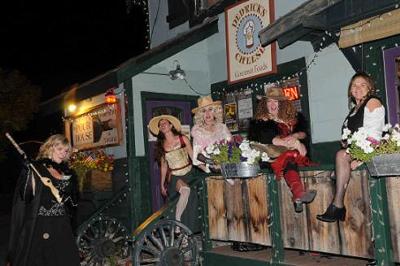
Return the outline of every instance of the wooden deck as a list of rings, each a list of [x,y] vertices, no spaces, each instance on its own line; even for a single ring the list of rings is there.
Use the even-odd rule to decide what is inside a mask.
[[[349,266],[365,266],[368,262],[368,260],[364,259],[345,257],[340,257],[336,255],[332,255],[324,253],[303,252],[303,253],[297,250],[289,250],[285,249],[285,265],[300,265],[315,266],[319,265],[330,266],[344,265]],[[246,260],[246,265],[266,265],[265,262],[269,262],[271,258],[271,249],[269,248],[262,250],[258,251],[254,251],[244,252],[233,251],[230,246],[220,246],[222,247],[217,247],[208,252],[212,256],[218,256],[224,257],[225,265],[236,265],[234,264],[228,263],[228,259],[239,259]]]

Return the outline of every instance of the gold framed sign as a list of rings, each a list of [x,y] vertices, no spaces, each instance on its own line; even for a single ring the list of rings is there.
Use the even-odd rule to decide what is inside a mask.
[[[258,35],[259,31],[273,22],[274,18],[274,4],[273,0],[249,0],[242,1],[229,7],[225,10],[226,44],[228,77],[228,83],[234,83],[245,80],[251,79],[268,74],[277,72],[276,61],[276,45],[273,43],[266,47],[262,47]]]
[[[100,147],[121,145],[122,137],[121,118],[119,104],[118,102],[114,104],[102,104],[97,106],[86,113],[74,118],[73,117],[71,128],[72,141],[73,147],[79,150],[95,148]]]

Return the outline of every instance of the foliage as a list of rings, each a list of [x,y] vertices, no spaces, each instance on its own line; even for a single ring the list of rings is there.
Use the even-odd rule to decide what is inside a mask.
[[[96,169],[105,172],[112,172],[114,165],[114,159],[112,155],[107,155],[103,149],[99,149],[92,151],[83,151],[74,153],[71,157],[69,163],[70,167],[75,171],[78,177],[80,190],[82,190],[86,178],[86,174],[88,171]]]
[[[18,71],[15,70],[11,71],[7,71],[0,69],[0,148],[0,159],[2,159],[4,155],[4,148],[8,143],[4,136],[5,132],[20,131],[26,129],[29,121],[33,118],[33,114],[38,111],[41,91],[39,87],[32,85],[30,81],[22,74]]]
[[[347,129],[344,129],[342,139],[346,141],[349,145],[347,151],[350,155],[352,159],[357,160],[364,162],[370,161],[373,157],[378,155],[385,154],[400,153],[400,129],[397,123],[393,128],[390,124],[386,124],[384,130],[384,135],[381,140],[376,140],[370,136],[365,128],[361,128],[353,134]]]
[[[250,147],[250,141],[237,137],[232,140],[222,140],[221,142],[212,144],[205,148],[206,155],[210,157],[216,164],[231,163],[235,163],[246,162],[250,164],[257,163],[260,159],[263,161],[267,161],[270,159],[266,153],[258,151]]]

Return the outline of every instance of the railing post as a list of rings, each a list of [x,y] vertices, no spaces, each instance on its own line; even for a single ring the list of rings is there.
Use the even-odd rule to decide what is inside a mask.
[[[279,195],[278,185],[273,173],[266,174],[268,181],[268,188],[269,210],[269,214],[270,218],[269,221],[270,225],[270,230],[272,246],[272,253],[271,264],[273,265],[281,263],[284,261],[284,251],[281,230],[280,212]]]
[[[370,190],[371,209],[372,217],[373,236],[374,242],[374,254],[376,261],[376,265],[383,266],[394,265],[393,260],[393,253],[391,243],[390,224],[388,214],[389,213],[388,209],[387,198],[386,183],[384,178],[377,178],[370,176],[369,180]]]
[[[212,243],[210,237],[209,229],[208,212],[208,198],[207,185],[206,178],[202,176],[201,179],[201,185],[199,189],[200,191],[200,200],[201,206],[202,212],[201,210],[202,228],[202,242],[203,252],[208,251],[212,249]]]

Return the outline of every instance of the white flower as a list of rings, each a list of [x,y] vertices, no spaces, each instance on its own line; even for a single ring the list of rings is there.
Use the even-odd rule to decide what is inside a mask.
[[[389,129],[393,126],[389,123],[387,124],[385,124],[383,128],[383,132],[385,132],[389,131]]]
[[[388,140],[390,139],[390,134],[385,134],[382,138],[382,139],[387,141]]]
[[[208,154],[212,154],[214,149],[216,148],[214,144],[210,144],[212,145],[208,145],[206,148],[207,155]]]
[[[261,160],[264,162],[266,162],[270,160],[270,158],[267,153],[263,152],[261,155]]]
[[[241,144],[240,143],[239,147],[242,151],[246,151],[251,150],[250,143],[248,140],[243,140]]]
[[[351,133],[351,131],[347,128],[345,128],[343,129],[342,140],[347,140],[349,136]]]
[[[213,154],[216,155],[220,154],[220,150],[217,146],[213,151]]]

